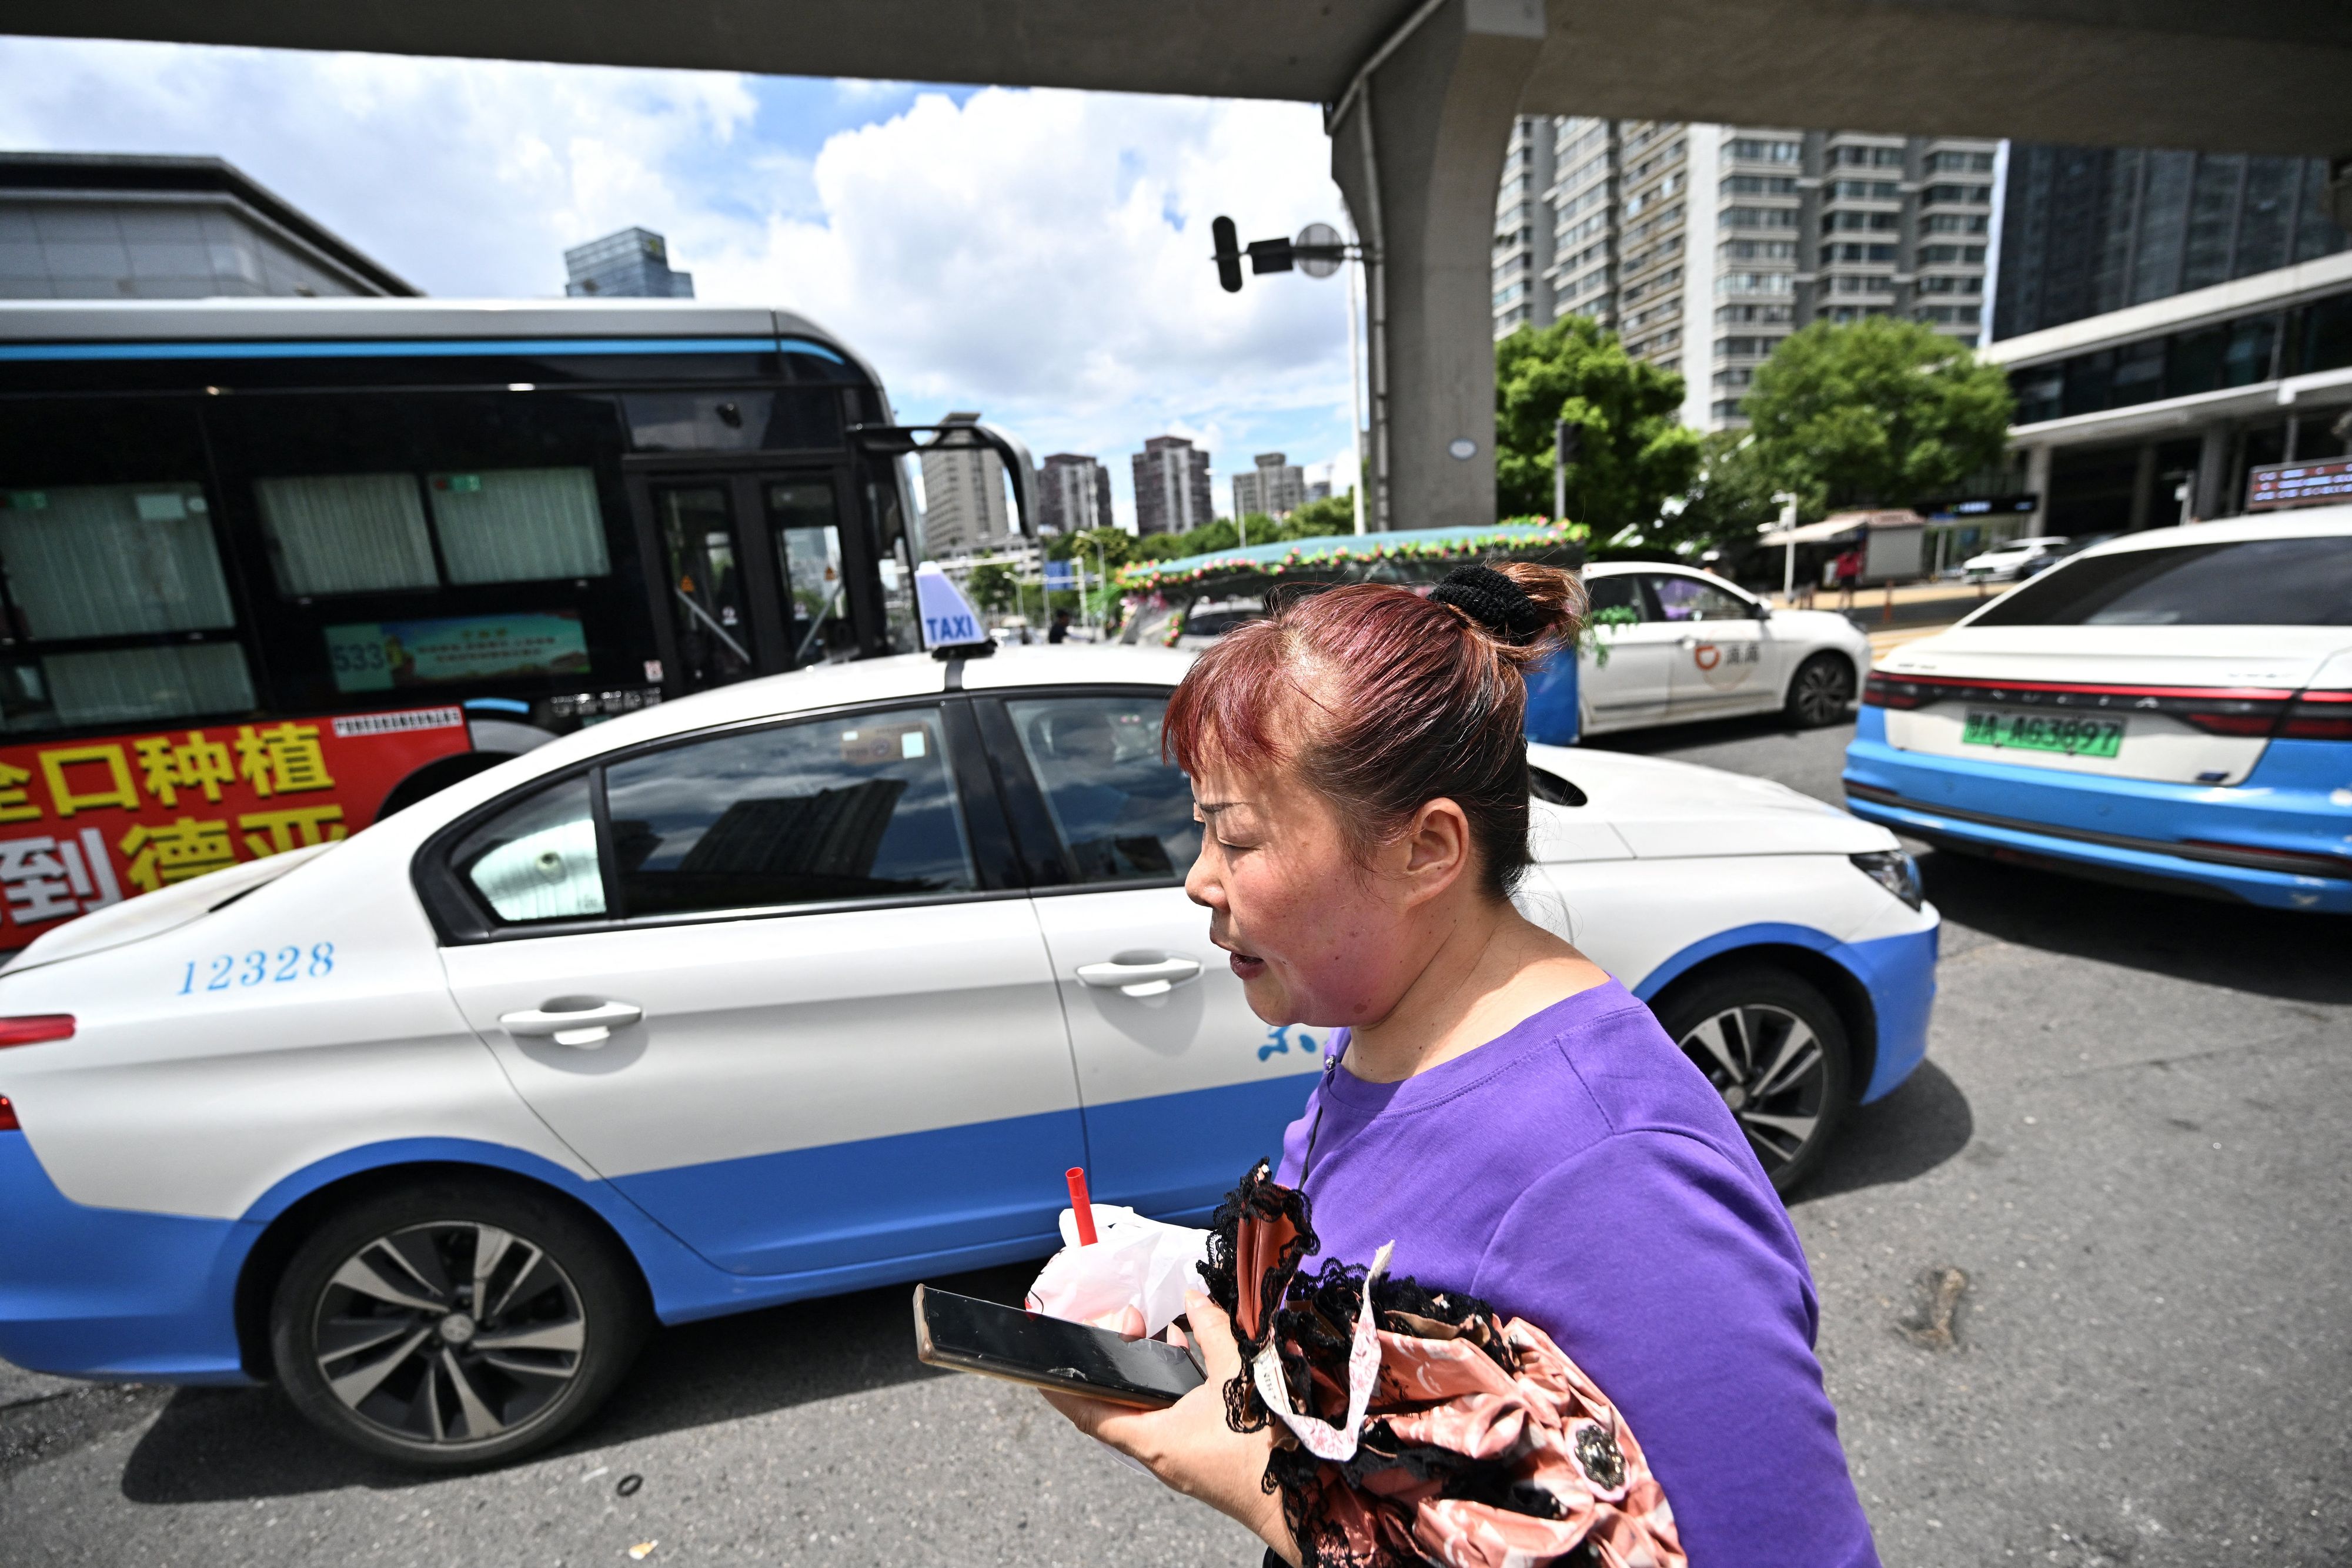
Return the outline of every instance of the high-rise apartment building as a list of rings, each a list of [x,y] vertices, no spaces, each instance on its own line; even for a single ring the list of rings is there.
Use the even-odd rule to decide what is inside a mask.
[[[418,290],[226,162],[210,158],[0,152],[0,298],[190,298],[232,297],[415,296]]]
[[[1169,435],[1148,439],[1143,451],[1133,455],[1132,465],[1139,535],[1185,532],[1209,522],[1214,516],[1210,474],[1210,454],[1194,448],[1188,439]]]
[[[1074,533],[1113,525],[1110,484],[1107,469],[1091,455],[1059,454],[1047,456],[1038,474],[1040,530],[1044,535]]]
[[[1982,141],[1568,117],[1521,120],[1512,144],[1537,147],[1549,134],[1552,179],[1535,214],[1517,219],[1513,166],[1507,162],[1496,237],[1496,335],[1575,313],[1617,331],[1632,356],[1685,376],[1685,421],[1708,430],[1735,425],[1755,369],[1788,334],[1817,319],[1843,321],[1871,315],[1904,315],[1972,344],[1979,338],[1997,143]],[[1549,221],[1551,258],[1537,287],[1518,293],[1519,258],[1537,254],[1525,234]]]
[[[1303,467],[1288,464],[1286,453],[1257,454],[1253,472],[1234,474],[1232,478],[1234,514],[1237,518],[1255,513],[1278,517],[1286,517],[1308,499]]]
[[[670,269],[664,235],[634,226],[563,252],[568,276],[566,295],[604,298],[693,298],[692,274]]]
[[[1554,318],[1549,303],[1554,235],[1546,198],[1554,184],[1554,149],[1548,119],[1523,117],[1515,122],[1497,199],[1493,273],[1496,334],[1498,338],[1529,321],[1548,322]]]
[[[935,558],[966,555],[1001,546],[1013,533],[1007,506],[1003,461],[992,450],[924,451],[920,458],[924,494],[923,530],[926,553]],[[948,425],[978,423],[979,412],[947,413],[941,423]]]

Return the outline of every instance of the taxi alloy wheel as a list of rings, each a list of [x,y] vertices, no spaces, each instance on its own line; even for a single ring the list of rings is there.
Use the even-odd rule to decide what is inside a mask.
[[[1785,1193],[1799,1185],[1817,1167],[1850,1100],[1849,1045],[1838,1014],[1820,991],[1795,975],[1758,965],[1715,975],[1662,1000],[1660,1021],[1722,1099],[1776,1189]]]
[[[1823,727],[1843,721],[1855,695],[1855,674],[1853,667],[1841,654],[1823,653],[1809,657],[1798,669],[1790,684],[1785,708],[1790,721],[1803,727]]]
[[[432,1469],[467,1469],[509,1459],[552,1444],[589,1416],[617,1384],[646,1331],[641,1288],[607,1237],[560,1202],[520,1187],[434,1183],[366,1201],[330,1219],[296,1252],[279,1283],[272,1313],[272,1353],[282,1386],[306,1416],[341,1440],[386,1458]]]

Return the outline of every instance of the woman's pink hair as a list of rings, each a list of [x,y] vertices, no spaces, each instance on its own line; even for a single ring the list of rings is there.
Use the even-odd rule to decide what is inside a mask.
[[[1532,599],[1547,622],[1547,632],[1530,645],[1507,643],[1459,610],[1400,587],[1360,583],[1288,600],[1268,619],[1238,626],[1201,655],[1172,696],[1162,741],[1178,764],[1195,777],[1209,761],[1245,771],[1286,768],[1333,802],[1364,852],[1393,839],[1424,803],[1443,797],[1457,803],[1468,818],[1486,892],[1505,899],[1528,863],[1528,779],[1524,732],[1527,691],[1523,669],[1579,633],[1587,602],[1580,581],[1568,573],[1529,562],[1494,564]]]

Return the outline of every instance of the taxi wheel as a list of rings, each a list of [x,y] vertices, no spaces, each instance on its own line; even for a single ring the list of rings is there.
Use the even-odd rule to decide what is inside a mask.
[[[1790,683],[1784,709],[1790,721],[1802,727],[1822,727],[1843,721],[1855,695],[1855,674],[1853,665],[1841,654],[1827,653],[1813,654],[1801,664]]]
[[[446,1470],[477,1469],[549,1447],[584,1422],[616,1387],[648,1331],[650,1317],[635,1268],[607,1235],[562,1202],[519,1186],[438,1179],[364,1199],[329,1218],[296,1251],[277,1285],[270,1321],[271,1351],[280,1385],[304,1416],[346,1444],[411,1466]]]
[[[1815,987],[1783,969],[1756,964],[1727,969],[1667,995],[1657,1009],[1662,1025],[1722,1097],[1777,1191],[1786,1193],[1801,1184],[1817,1166],[1850,1101],[1850,1050],[1844,1028],[1835,1009]]]

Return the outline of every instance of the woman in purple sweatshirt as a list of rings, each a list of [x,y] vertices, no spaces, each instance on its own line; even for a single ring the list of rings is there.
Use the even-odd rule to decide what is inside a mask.
[[[1460,569],[1429,596],[1368,583],[1307,597],[1228,635],[1198,661],[1169,706],[1168,740],[1192,781],[1205,843],[1187,882],[1256,1012],[1269,1022],[1336,1026],[1323,1078],[1286,1136],[1277,1177],[1308,1194],[1324,1255],[1360,1264],[1393,1240],[1392,1273],[1473,1294],[1543,1329],[1617,1404],[1664,1489],[1692,1568],[1854,1568],[1877,1563],[1813,1355],[1816,1302],[1801,1249],[1782,1207],[1727,1109],[1641,1003],[1568,944],[1520,916],[1508,895],[1529,862],[1523,667],[1577,632],[1584,598],[1575,578],[1540,566]],[[1221,1314],[1196,1296],[1190,1315],[1210,1365],[1211,1383],[1167,1410],[1145,1413],[1049,1395],[1079,1427],[1255,1530],[1284,1561],[1299,1561],[1276,1497],[1260,1486],[1272,1434],[1231,1432],[1219,1390],[1240,1364]]]

